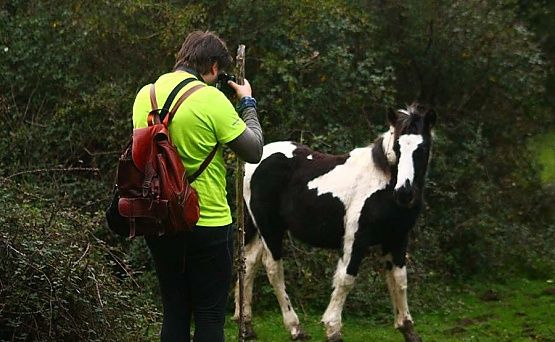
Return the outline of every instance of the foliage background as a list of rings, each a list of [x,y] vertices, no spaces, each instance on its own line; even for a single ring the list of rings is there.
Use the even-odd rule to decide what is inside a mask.
[[[109,199],[116,160],[131,131],[130,110],[136,91],[172,67],[175,54],[187,33],[194,29],[211,29],[223,37],[232,51],[240,42],[247,45],[247,76],[253,86],[266,141],[293,139],[328,152],[343,152],[371,142],[385,127],[385,112],[417,100],[434,106],[439,115],[433,161],[428,179],[427,207],[413,235],[410,250],[410,278],[415,306],[433,305],[435,295],[425,290],[470,277],[501,278],[509,273],[541,278],[554,274],[554,184],[536,157],[553,158],[554,103],[554,2],[521,0],[487,1],[339,1],[250,1],[246,0],[178,2],[158,1],[7,0],[0,3],[0,187],[0,340],[138,340],[160,317],[156,298],[157,286],[145,246],[139,239],[128,243],[110,234],[103,225],[103,210]],[[286,268],[290,294],[298,306],[320,309],[326,305],[337,253],[315,250],[288,239]],[[366,264],[346,308],[364,315],[390,311],[376,263]],[[260,306],[274,306],[271,290],[260,275],[256,286],[262,293]],[[233,184],[231,161],[229,180]]]

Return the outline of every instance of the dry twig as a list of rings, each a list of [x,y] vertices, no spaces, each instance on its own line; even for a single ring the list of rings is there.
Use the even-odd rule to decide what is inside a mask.
[[[71,168],[55,168],[43,169],[27,170],[18,172],[11,175],[7,177],[5,177],[5,179],[9,179],[25,174],[39,173],[58,172],[88,172],[99,173],[100,170],[97,168],[73,168],[69,167]]]

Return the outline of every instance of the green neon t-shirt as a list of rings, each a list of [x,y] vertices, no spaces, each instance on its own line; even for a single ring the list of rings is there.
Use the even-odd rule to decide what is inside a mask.
[[[245,130],[246,126],[224,94],[214,87],[207,85],[192,93],[179,108],[169,126],[170,136],[178,152],[189,175],[196,171],[212,150],[217,142],[223,145],[235,139]],[[201,226],[213,227],[227,225],[232,222],[231,212],[226,197],[226,169],[224,161],[222,148],[220,147],[210,164],[191,185],[198,191],[200,207],[200,218],[197,224]],[[163,105],[169,94],[180,81],[194,76],[186,72],[179,71],[162,75],[155,83],[156,97],[159,108]],[[133,128],[147,127],[147,115],[151,111],[150,94],[150,85],[146,85],[138,92],[133,107]],[[198,84],[204,84],[200,81],[193,81],[186,85],[176,96],[171,107],[185,91]]]

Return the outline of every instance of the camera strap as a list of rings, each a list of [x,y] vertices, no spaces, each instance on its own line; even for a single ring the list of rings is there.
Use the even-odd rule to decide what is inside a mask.
[[[162,108],[159,115],[160,117],[160,121],[163,122],[165,117],[169,112],[170,107],[177,94],[178,94],[181,89],[191,82],[197,80],[196,78],[190,77],[191,78],[187,78],[176,85],[176,87],[171,91]]]
[[[186,72],[191,74],[196,77],[196,78],[204,83],[206,83],[203,78],[197,71],[193,69],[188,67],[180,68],[180,70],[182,70]]]

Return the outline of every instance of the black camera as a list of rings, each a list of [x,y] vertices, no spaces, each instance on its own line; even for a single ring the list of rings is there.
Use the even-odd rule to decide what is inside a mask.
[[[231,81],[236,82],[236,76],[234,75],[229,74],[225,73],[221,73],[220,75],[219,73],[217,80],[215,84],[215,87],[221,91],[228,97],[230,97],[235,94],[235,90],[229,86],[227,82],[231,80]]]

